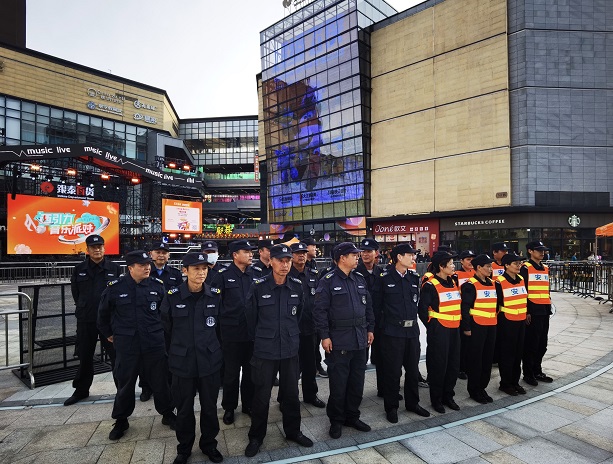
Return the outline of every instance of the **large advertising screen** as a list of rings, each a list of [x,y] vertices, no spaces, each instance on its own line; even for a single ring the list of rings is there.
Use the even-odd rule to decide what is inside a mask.
[[[55,198],[24,195],[15,195],[14,200],[9,193],[8,198],[7,254],[51,254],[68,255],[86,252],[85,241],[88,235],[97,234],[104,238],[106,254],[114,255],[119,254],[119,204],[98,201]]]
[[[169,233],[185,233],[198,234],[202,233],[202,203],[179,200],[162,199],[162,231]]]

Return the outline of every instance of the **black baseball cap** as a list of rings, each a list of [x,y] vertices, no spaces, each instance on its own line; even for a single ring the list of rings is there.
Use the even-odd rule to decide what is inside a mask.
[[[470,250],[464,250],[458,256],[460,260],[467,258],[474,257],[478,256]]]
[[[290,247],[281,243],[270,248],[270,257],[279,259],[287,257],[291,258],[292,256],[292,251]]]
[[[260,249],[264,248],[271,249],[275,246],[274,240],[268,239],[264,239],[262,240],[258,240],[257,246],[259,250]]]
[[[346,255],[352,253],[358,253],[363,250],[357,248],[353,243],[349,242],[344,242],[335,246],[333,250],[334,260],[337,261],[339,260],[341,256]]]
[[[457,257],[458,256],[454,254],[446,251],[437,251],[432,255],[431,260],[432,264],[437,273],[438,271],[437,269],[439,265]]]
[[[316,245],[316,241],[312,238],[310,237],[306,237],[302,239],[301,242],[307,245]]]
[[[104,245],[105,242],[103,237],[99,235],[94,234],[87,236],[87,237],[85,241],[87,246],[102,245]]]
[[[202,251],[218,251],[218,246],[216,242],[212,241],[206,241],[202,243],[202,248],[201,246]]]
[[[152,252],[154,250],[164,250],[169,251],[169,246],[168,244],[164,242],[161,242],[151,248]]]
[[[526,249],[529,250],[538,250],[545,251],[550,249],[544,245],[542,241],[533,241],[526,244]]]
[[[380,247],[378,242],[376,240],[369,238],[367,238],[362,240],[361,245],[361,249],[364,250],[379,250]]]
[[[509,251],[509,249],[506,243],[504,242],[497,242],[493,244],[492,245],[492,251]]]
[[[130,252],[125,255],[126,265],[129,266],[136,264],[145,264],[153,262],[150,256],[145,250],[135,250]]]
[[[187,267],[191,265],[208,264],[208,257],[206,253],[200,252],[190,252],[183,256],[182,263],[182,267]]]
[[[502,265],[507,265],[517,261],[523,261],[526,259],[525,258],[515,254],[516,253],[509,253],[505,255],[504,255],[501,260]]]
[[[439,245],[437,249],[437,252],[447,252],[453,254],[453,251],[451,247],[449,246],[443,245]]]
[[[471,261],[471,263],[475,270],[478,266],[483,266],[487,264],[490,264],[494,262],[494,259],[489,256],[490,255],[485,254],[481,254],[477,256]]]
[[[240,250],[245,250],[252,251],[256,249],[257,249],[257,247],[247,240],[238,240],[231,242],[229,245],[229,249],[230,253],[236,252]]]
[[[304,252],[306,253],[308,251],[307,246],[307,244],[303,242],[297,242],[299,243],[295,243],[290,246],[292,253],[297,253]]]
[[[391,256],[395,256],[399,254],[403,254],[410,253],[415,254],[418,252],[408,243],[402,243],[393,247],[391,251]]]

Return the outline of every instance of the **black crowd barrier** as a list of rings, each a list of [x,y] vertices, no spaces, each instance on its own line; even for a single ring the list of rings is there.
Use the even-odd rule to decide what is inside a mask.
[[[73,379],[78,366],[78,360],[76,348],[76,328],[75,307],[68,282],[57,284],[42,284],[20,285],[18,290],[28,295],[32,300],[32,327],[31,331],[32,345],[27,338],[28,314],[20,314],[21,337],[20,344],[20,360],[29,359],[28,346],[33,346],[33,355],[31,359],[31,367],[36,379],[36,387],[53,384]],[[94,369],[95,374],[112,370],[110,364],[106,362],[101,347],[95,356]],[[30,378],[26,369],[21,368],[14,371],[25,384],[29,384]]]
[[[613,302],[613,263],[565,262],[556,262],[548,264],[550,272],[550,286],[552,291],[565,292],[572,293],[586,298],[591,297],[598,300],[602,303],[607,302]]]

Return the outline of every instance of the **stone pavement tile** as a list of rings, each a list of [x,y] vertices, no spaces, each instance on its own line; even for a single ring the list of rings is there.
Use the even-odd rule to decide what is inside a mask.
[[[489,462],[484,459],[480,457],[474,457],[476,458],[471,458],[461,461],[459,461],[459,464],[486,464]]]
[[[19,464],[56,464],[60,463],[81,464],[93,464],[97,463],[104,448],[103,446],[92,446],[94,447],[77,448],[79,449],[71,448],[59,449],[40,452],[18,460]]]
[[[326,441],[314,441],[313,447],[309,448],[300,447],[298,448],[302,455],[307,455],[314,454],[326,451],[328,451],[331,449],[328,442]]]
[[[142,440],[137,442],[130,463],[145,463],[150,464],[163,463],[165,448],[165,444],[155,440]]]
[[[608,394],[612,396],[613,396],[613,382],[607,379],[596,378],[591,380],[587,383],[591,386],[598,388],[605,391],[612,392]]]
[[[130,462],[137,442],[120,442],[104,446],[99,462],[103,463],[126,464]]]
[[[32,428],[28,429],[20,429],[14,430],[10,429],[2,431],[3,435],[0,448],[0,462],[6,463],[13,462],[14,459],[23,448],[29,443],[37,438],[41,432],[38,428]]]
[[[502,447],[499,443],[464,426],[458,426],[447,429],[447,433],[463,442],[469,446],[476,449],[482,453],[490,452],[502,448]]]
[[[355,464],[355,461],[347,454],[338,454],[340,455],[335,455],[321,458],[322,463],[325,464]]]
[[[498,416],[493,416],[483,419],[483,421],[489,424],[518,437],[523,440],[531,438],[537,436],[539,433],[535,430],[522,424],[512,420],[506,418],[501,415],[496,415]]]
[[[605,398],[601,389],[593,386],[588,383],[582,384],[572,388],[565,392],[569,394],[581,396],[585,398],[594,400],[599,402],[604,400],[608,400],[608,398]]]
[[[594,414],[587,419],[587,423],[593,423],[601,425],[601,426],[610,428],[613,427],[613,408],[608,408]]]
[[[597,409],[567,400],[562,398],[558,394],[544,399],[542,402],[552,404],[565,409],[576,412],[585,416],[591,415],[598,411]]]
[[[613,456],[613,453],[607,451],[561,432],[555,431],[544,435],[543,438],[544,438],[559,446],[569,449],[579,454],[596,462],[600,462]]]
[[[404,446],[398,442],[393,442],[388,444],[382,445],[375,447],[378,453],[380,454],[388,461],[392,464],[422,464],[425,462],[420,458],[412,453]]]
[[[302,456],[301,450],[300,450],[298,445],[294,445],[290,446],[289,445],[285,447],[273,449],[268,449],[268,453],[271,460],[281,460],[288,459],[294,457]]]
[[[498,450],[493,452],[481,455],[481,458],[493,464],[522,464],[526,461],[521,460],[503,450]]]
[[[223,435],[227,448],[228,456],[242,455],[247,445],[249,440],[247,435],[248,431],[246,428],[237,429],[236,427],[231,429],[227,429],[222,432],[220,430],[220,435],[224,434]]]
[[[374,448],[368,448],[357,451],[352,451],[347,454],[354,460],[356,464],[389,464],[389,461],[383,456]]]
[[[30,455],[49,450],[71,448],[80,448],[85,447],[96,428],[97,423],[85,423],[81,424],[54,426],[50,426],[43,428],[38,436],[20,451],[20,455]]]
[[[554,462],[558,463],[563,462],[566,464],[573,464],[592,463],[590,459],[586,458],[575,452],[559,446],[541,437],[537,437],[521,443],[505,448],[506,452],[516,457],[529,464],[549,464]]]
[[[301,428],[304,434],[315,441],[324,441],[330,438],[328,434],[330,423],[327,416],[312,416],[314,417],[302,418],[301,421]]]
[[[582,396],[570,393],[570,389],[569,391],[562,392],[555,395],[555,398],[560,398],[580,405],[589,407],[597,410],[601,410],[606,408],[610,405],[597,399],[592,399]],[[601,397],[600,399],[605,399]]]
[[[124,432],[124,436],[119,440],[120,442],[145,440],[149,439],[154,418],[155,417],[129,417],[129,428]],[[105,421],[101,421],[92,436],[88,444],[88,445],[103,444],[107,445],[115,442],[108,439],[108,436],[115,422],[112,418],[111,420]]]
[[[16,420],[21,417],[24,413],[24,409],[17,409],[13,410],[4,410],[0,411],[0,430],[1,430],[7,427]]]
[[[31,408],[23,410],[23,414],[17,419],[6,427],[11,428],[41,427],[64,424],[75,412],[75,408],[61,406],[63,407],[53,407]]]
[[[561,428],[559,431],[565,434],[610,452],[613,452],[613,436],[610,432],[610,429],[606,429],[590,426],[590,424],[584,422],[582,423],[577,423]]]
[[[400,441],[406,447],[415,454],[428,463],[433,464],[440,464],[457,462],[466,459],[479,456],[481,453],[477,450],[467,445],[444,431],[440,431]],[[442,442],[446,445],[441,446]]]
[[[547,413],[562,417],[571,421],[577,421],[585,418],[585,415],[576,412],[559,406],[541,401],[529,405],[529,408],[534,412],[539,411],[537,412],[543,411]]]
[[[521,438],[509,432],[482,420],[478,421],[470,422],[463,426],[476,432],[480,435],[488,438],[503,446],[507,446],[521,442]]]
[[[164,438],[172,438],[176,437],[175,431],[174,431],[167,426],[162,424],[162,416],[156,415],[153,422],[149,439]],[[197,439],[199,436],[199,417],[196,417],[196,433]]]
[[[112,403],[92,404],[83,404],[77,403],[76,405],[67,407],[68,408],[73,408],[74,412],[66,422],[66,424],[70,424],[88,422],[99,422],[105,420],[109,420],[111,417],[112,407]],[[63,408],[63,406],[59,406],[58,408]]]
[[[543,410],[541,410],[539,414],[535,414],[533,409],[530,405],[518,409],[505,412],[499,415],[502,419],[512,420],[520,424],[531,428],[539,432],[548,432],[572,423],[573,421],[550,413]]]

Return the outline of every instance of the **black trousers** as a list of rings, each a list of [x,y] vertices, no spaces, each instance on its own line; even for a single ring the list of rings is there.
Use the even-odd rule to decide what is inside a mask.
[[[248,435],[250,439],[256,439],[262,443],[266,435],[271,393],[274,379],[279,372],[279,387],[283,392],[283,399],[281,405],[284,432],[286,436],[293,437],[299,433],[301,420],[299,394],[298,390],[299,364],[298,356],[280,360],[271,360],[254,357],[250,360],[252,368],[251,372],[254,389],[253,399],[251,409],[251,425]]]
[[[524,338],[526,325],[525,321],[513,321],[508,319],[503,313],[499,313],[498,318],[497,339],[500,347],[499,360],[500,388],[512,387],[519,384],[521,372],[521,362],[524,344]]]
[[[352,421],[359,419],[360,415],[359,409],[363,396],[367,356],[367,349],[361,349],[348,351],[335,349],[331,352],[326,354],[326,362],[328,369],[330,394],[326,409],[331,423],[343,423],[347,420]]]
[[[254,390],[252,379],[250,362],[253,355],[253,341],[240,342],[224,341],[222,343],[224,366],[222,405],[223,410],[233,410],[237,408],[239,395],[239,385],[242,407],[244,409],[251,409]],[[242,368],[242,378],[240,374]]]
[[[148,381],[145,377],[145,375],[142,371],[139,374],[139,381],[138,386],[144,391],[148,390],[151,391],[151,388]],[[164,335],[165,336],[166,352],[168,353],[170,346],[170,335],[165,332]],[[173,376],[169,370],[167,377],[169,386],[173,385],[172,384],[172,380]]]
[[[525,333],[523,356],[523,373],[524,377],[532,377],[542,373],[542,361],[547,349],[549,325],[549,315],[532,315],[530,324],[526,326]]]
[[[467,389],[470,395],[478,397],[488,386],[491,376],[492,362],[494,351],[496,336],[496,325],[487,326],[478,324],[471,320],[471,337],[470,335],[468,345],[469,358],[467,374],[468,378]]]
[[[135,402],[135,385],[141,366],[149,382],[154,395],[154,405],[157,412],[163,415],[172,412],[174,408],[169,387],[167,381],[168,366],[166,353],[164,348],[150,352],[141,352],[138,337],[133,337],[129,349],[116,351],[115,375],[118,385],[111,418],[118,419],[126,419],[134,412]]]
[[[384,363],[382,350],[383,340],[383,329],[375,327],[374,332],[374,340],[370,347],[371,353],[370,360],[371,358],[371,363],[375,365],[377,388],[377,392],[384,395],[385,389]]]
[[[177,453],[190,455],[195,439],[195,429],[196,423],[194,411],[194,400],[197,392],[201,408],[200,415],[200,424],[201,436],[199,442],[200,450],[211,450],[217,447],[216,437],[220,429],[217,413],[217,401],[220,385],[220,378],[219,371],[207,376],[198,378],[186,378],[173,375],[172,388],[172,396],[177,409],[176,436],[179,443],[177,447]]]
[[[299,354],[299,362],[300,370],[302,373],[302,385],[303,401],[310,401],[314,400],[318,392],[318,388],[316,380],[316,376],[317,372],[316,367],[317,366],[316,353],[318,350],[318,339],[316,334],[306,335],[300,335]]]
[[[460,347],[459,328],[447,328],[440,324],[437,319],[433,318],[427,323],[427,340],[426,361],[431,402],[434,403],[439,403],[443,400],[452,399],[455,394],[454,390],[459,370]]]
[[[85,395],[89,395],[89,390],[93,382],[94,372],[94,363],[93,358],[98,340],[100,339],[101,344],[110,359],[114,371],[116,357],[114,348],[112,343],[107,340],[99,331],[95,322],[89,322],[77,319],[77,341],[79,360],[79,366],[72,384],[75,389],[75,393]],[[114,378],[116,386],[118,381]]]
[[[461,329],[460,331],[460,364],[459,371],[466,373],[468,369],[469,349],[468,350],[469,337],[465,335]]]
[[[405,406],[412,407],[419,403],[418,379],[419,375],[418,365],[420,356],[420,345],[418,337],[406,338],[395,337],[381,334],[379,340],[381,344],[381,355],[380,362],[383,366],[384,406],[386,411],[393,409],[398,409],[399,405],[398,393],[400,386],[400,381],[402,374],[403,366],[405,370],[404,392]]]

